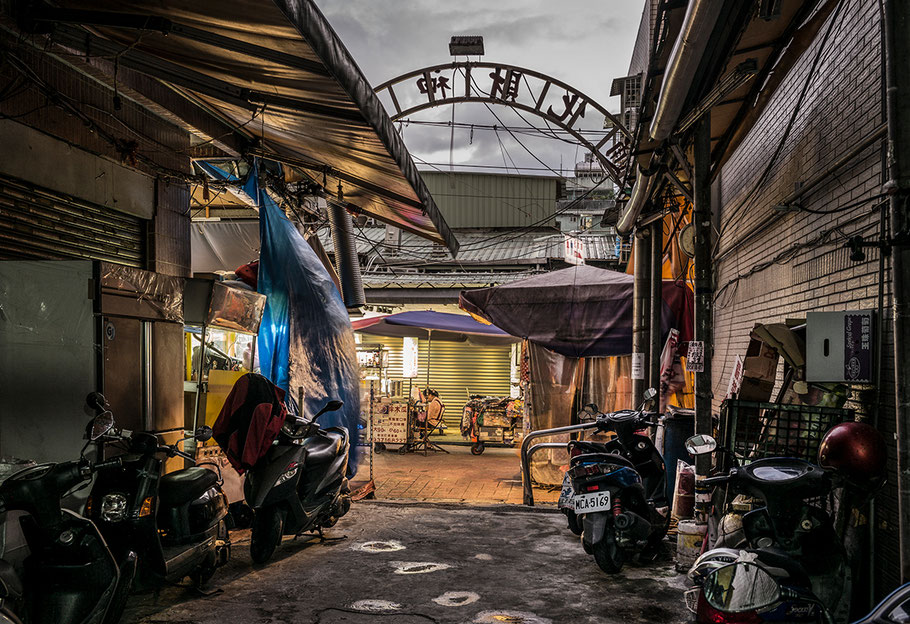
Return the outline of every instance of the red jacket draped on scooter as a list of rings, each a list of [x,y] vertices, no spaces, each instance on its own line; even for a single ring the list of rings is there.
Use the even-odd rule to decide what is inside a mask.
[[[255,373],[248,373],[241,377],[234,385],[213,427],[213,437],[225,453],[232,466],[241,474],[253,467],[266,453],[287,418],[287,409],[284,403],[285,391],[273,384],[263,376]]]

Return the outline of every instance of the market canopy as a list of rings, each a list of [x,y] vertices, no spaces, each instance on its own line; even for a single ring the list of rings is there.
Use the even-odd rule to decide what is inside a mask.
[[[189,131],[211,138],[203,143],[239,157],[258,156],[290,166],[352,209],[447,246],[454,255],[459,246],[427,189],[403,143],[374,92],[349,53],[312,0],[126,0],[114,4],[106,0],[62,0],[55,6],[32,4],[22,19],[41,28],[53,26],[52,43],[85,55],[86,60],[115,58],[120,71],[144,74],[167,85],[173,92],[149,89],[144,92]]]
[[[632,352],[632,334],[633,276],[584,264],[489,288],[461,291],[460,307],[472,314],[483,317],[514,336],[528,339],[562,355],[576,357],[627,355]],[[663,329],[675,328],[680,331],[680,341],[692,340],[692,290],[684,284],[665,279],[663,283]]]
[[[467,315],[427,311],[410,311],[395,314],[356,320],[351,323],[355,332],[381,336],[412,337],[427,339],[462,342],[466,341],[486,345],[501,345],[517,342],[519,339],[494,326],[481,323]]]

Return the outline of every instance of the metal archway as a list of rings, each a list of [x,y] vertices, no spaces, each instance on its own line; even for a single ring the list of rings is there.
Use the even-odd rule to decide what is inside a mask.
[[[392,106],[391,121],[397,121],[419,111],[444,105],[471,102],[503,105],[533,114],[550,122],[567,132],[596,156],[609,177],[618,185],[622,185],[622,173],[628,158],[631,135],[620,121],[594,100],[563,82],[539,72],[507,64],[463,61],[426,67],[399,76],[381,84],[374,89],[381,97],[386,93]],[[604,128],[608,133],[596,143],[591,142],[575,127],[579,119],[584,118],[588,109],[593,109],[604,116]]]

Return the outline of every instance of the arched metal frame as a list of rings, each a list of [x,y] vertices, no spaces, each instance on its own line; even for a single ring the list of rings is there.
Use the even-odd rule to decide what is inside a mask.
[[[567,132],[595,155],[609,177],[618,185],[622,185],[622,174],[627,162],[631,135],[619,120],[594,100],[560,80],[535,71],[507,64],[463,61],[432,66],[412,71],[385,82],[375,88],[377,94],[387,92],[394,109],[390,116],[392,121],[398,121],[414,113],[439,106],[469,102],[502,105],[533,114],[550,122]],[[590,107],[604,116],[606,135],[596,143],[590,141],[574,126]],[[565,91],[561,98],[561,104],[545,106],[552,86]],[[488,90],[484,91],[476,78],[489,79]],[[530,78],[540,83],[536,94],[532,91]],[[400,103],[406,93],[409,97],[404,108]],[[442,74],[451,70],[451,75]]]

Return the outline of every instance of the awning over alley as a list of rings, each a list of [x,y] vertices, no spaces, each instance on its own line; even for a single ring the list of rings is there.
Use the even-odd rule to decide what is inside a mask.
[[[118,12],[109,12],[110,3],[102,1],[61,1],[60,8],[33,7],[19,19],[39,30],[52,29],[52,42],[91,58],[115,61],[118,70],[138,72],[170,86],[176,98],[160,98],[155,102],[198,135],[208,136],[197,156],[259,156],[276,161],[323,188],[335,200],[345,203],[350,211],[364,214],[445,245],[454,254],[459,247],[423,182],[409,154],[375,94],[351,56],[312,0],[251,0],[205,1],[168,0],[152,3],[130,0],[117,4]]]

